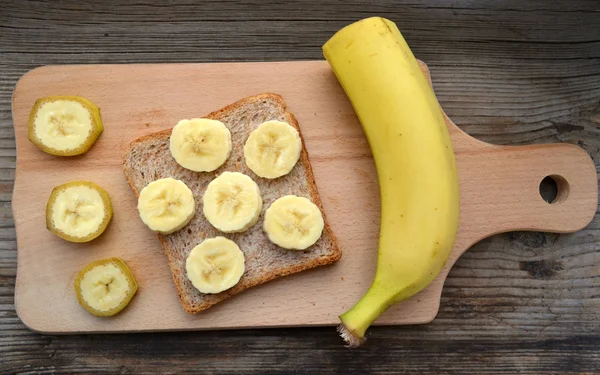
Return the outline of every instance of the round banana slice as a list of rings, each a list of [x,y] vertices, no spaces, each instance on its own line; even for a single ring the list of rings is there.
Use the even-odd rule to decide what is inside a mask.
[[[221,121],[201,118],[196,119],[186,119],[179,121],[172,131],[170,139],[170,152],[178,164],[187,169],[198,172],[206,172],[213,171],[220,167],[228,158],[232,149],[231,134],[228,128]]]
[[[75,96],[52,96],[38,99],[35,103],[30,114],[28,128],[28,134],[29,140],[43,151],[56,156],[70,156],[83,154],[91,148],[103,131],[103,126],[100,115],[100,109],[93,103],[86,98]]]
[[[303,250],[313,245],[321,236],[324,226],[324,221],[321,212],[318,207],[307,198],[292,195],[288,195],[280,198],[272,203],[265,213],[263,228],[272,242],[283,248],[295,250]]]
[[[224,237],[218,236],[217,237],[206,239],[201,243],[192,249],[186,260],[186,268],[187,276],[194,286],[197,289],[202,293],[218,293],[231,288],[237,284],[245,271],[245,256],[236,243]]]
[[[112,204],[109,195],[103,188],[92,182],[86,181],[72,181],[54,188],[47,203],[46,210],[46,228],[63,239],[73,242],[88,242],[100,236],[106,229],[113,216]]]
[[[99,316],[111,316],[116,314],[125,308],[131,300],[137,291],[138,286],[132,273],[125,263],[120,258],[111,258],[96,261],[88,265],[80,271],[75,281],[75,290],[79,304],[89,312],[94,315]]]
[[[171,178],[164,178],[152,182],[141,190],[138,200],[138,211],[143,222],[152,230],[164,234],[169,234],[179,230],[189,223],[195,213],[195,201],[192,192],[184,182]]]
[[[223,232],[227,233],[242,232],[248,229],[258,221],[262,208],[262,200],[258,185],[247,175],[237,172],[223,172],[222,174],[210,182],[203,197],[203,212],[208,221],[216,228]]]
[[[285,122],[277,121],[269,121],[263,123],[250,134],[244,146],[244,155],[247,166],[257,175],[264,178],[274,179],[287,174],[291,171],[299,159],[302,147],[302,143],[298,131],[293,127]]]

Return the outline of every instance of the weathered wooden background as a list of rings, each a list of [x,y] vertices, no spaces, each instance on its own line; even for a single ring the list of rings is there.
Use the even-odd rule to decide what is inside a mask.
[[[566,142],[581,145],[600,164],[600,1],[469,1],[447,0],[413,1],[322,0],[268,1],[221,0],[129,1],[31,1],[1,0],[0,5],[0,373],[166,373],[201,372],[209,374],[241,373],[248,374],[351,372],[382,374],[393,373],[448,374],[540,374],[600,373],[600,216],[588,228],[574,234],[511,233],[495,236],[476,245],[458,261],[445,285],[440,313],[434,322],[426,326],[372,328],[367,346],[353,351],[344,348],[333,328],[288,329],[113,335],[43,336],[30,331],[19,320],[13,307],[17,249],[10,205],[14,178],[15,148],[10,106],[12,91],[19,77],[33,67],[50,64],[162,62],[258,61],[321,59],[321,45],[340,27],[366,16],[382,15],[397,22],[416,55],[430,66],[437,95],[449,116],[468,133],[490,143],[507,144]]]

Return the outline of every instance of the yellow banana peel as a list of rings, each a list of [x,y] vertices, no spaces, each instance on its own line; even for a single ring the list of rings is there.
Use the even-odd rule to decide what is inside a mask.
[[[377,268],[372,284],[364,296],[350,309],[341,315],[340,333],[351,347],[362,345],[368,327],[389,307],[416,294],[432,282],[443,268],[454,245],[459,221],[459,185],[454,152],[442,111],[434,93],[411,50],[396,25],[388,19],[373,17],[358,21],[338,31],[323,47],[323,53],[353,106],[367,137],[375,162],[380,189],[381,215]]]

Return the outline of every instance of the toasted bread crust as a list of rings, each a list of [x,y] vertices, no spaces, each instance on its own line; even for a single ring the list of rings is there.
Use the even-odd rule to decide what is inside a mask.
[[[173,255],[175,250],[170,248],[165,235],[157,234],[168,261],[181,303],[186,312],[194,314],[206,309],[226,299],[252,287],[268,282],[277,278],[335,262],[341,257],[341,250],[337,239],[330,226],[324,211],[322,203],[318,193],[317,187],[302,133],[297,120],[293,114],[287,110],[286,104],[280,95],[272,93],[264,93],[242,99],[203,117],[218,120],[242,107],[255,105],[259,106],[267,101],[271,103],[275,102],[280,108],[287,122],[297,130],[302,141],[302,148],[300,158],[297,164],[303,165],[305,170],[304,177],[308,187],[308,193],[311,200],[321,210],[325,224],[322,237],[327,237],[331,243],[330,250],[326,255],[312,258],[302,263],[290,265],[282,269],[270,269],[262,270],[259,277],[244,277],[232,288],[217,294],[213,294],[211,299],[204,299],[199,303],[193,303],[190,294],[183,284],[185,276],[176,265],[177,260]],[[133,180],[133,168],[128,157],[132,150],[148,142],[163,141],[168,143],[172,128],[143,136],[130,143],[123,157],[123,172],[136,197],[139,197],[139,192]],[[203,215],[198,207],[196,215]]]

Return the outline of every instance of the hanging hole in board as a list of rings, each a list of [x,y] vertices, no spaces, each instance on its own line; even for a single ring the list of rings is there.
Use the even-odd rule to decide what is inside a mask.
[[[541,196],[547,203],[551,204],[555,204],[564,201],[567,197],[569,193],[569,185],[567,181],[564,177],[557,175],[549,175],[544,178],[540,183],[539,188],[539,192]]]

